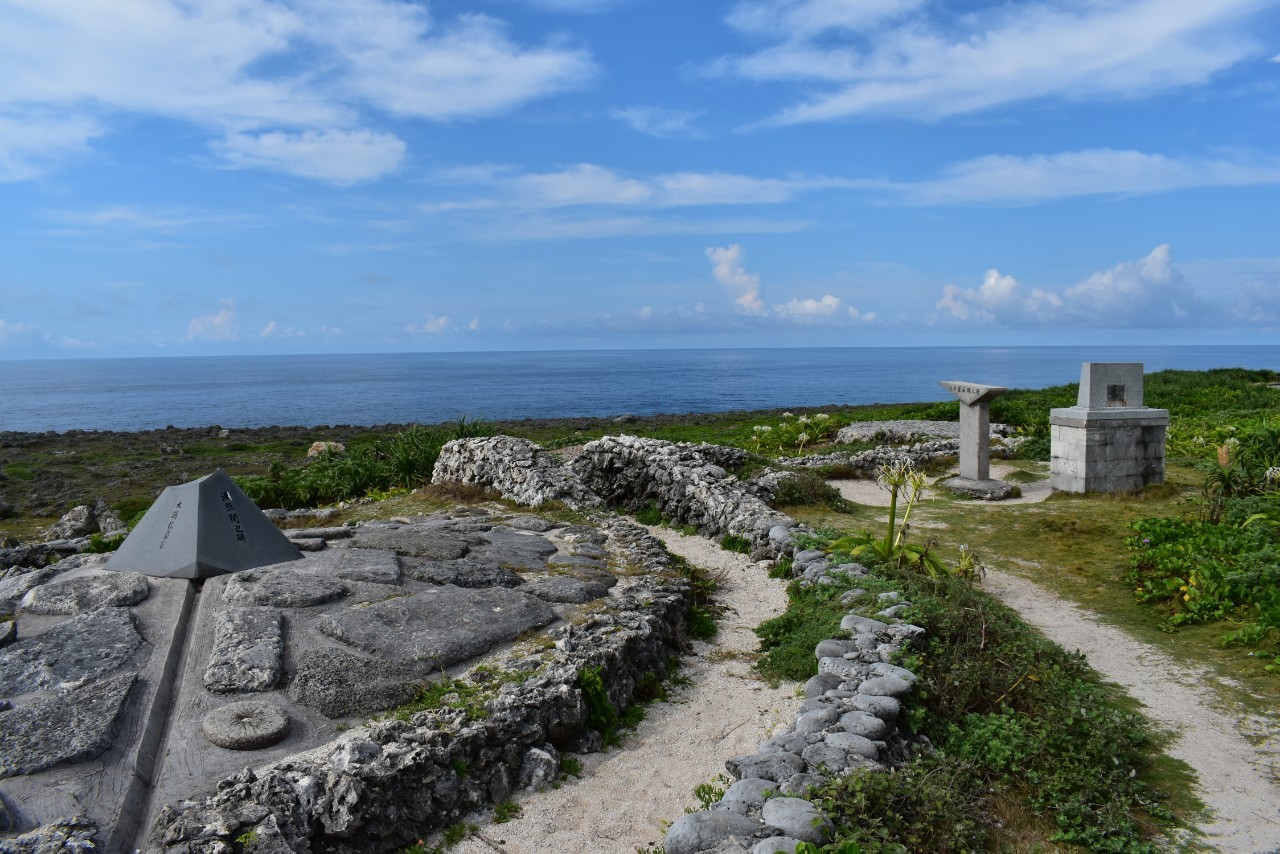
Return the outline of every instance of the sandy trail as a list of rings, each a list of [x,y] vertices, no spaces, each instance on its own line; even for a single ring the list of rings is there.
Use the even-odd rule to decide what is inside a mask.
[[[482,825],[480,838],[469,838],[451,850],[465,854],[544,854],[552,851],[626,854],[661,842],[667,824],[698,803],[692,789],[725,773],[725,759],[751,752],[779,726],[791,721],[800,702],[791,683],[772,689],[753,675],[749,655],[758,647],[753,628],[786,609],[785,587],[744,555],[724,551],[707,538],[683,536],[665,528],[650,528],[670,549],[704,569],[724,572],[719,601],[728,608],[714,644],[696,643],[694,655],[686,660],[682,673],[690,683],[672,690],[672,702],[650,704],[645,721],[625,739],[623,748],[582,756],[583,778],[565,782],[560,788],[517,796],[523,815],[507,823]]]
[[[988,572],[984,586],[1060,646],[1085,653],[1091,666],[1145,705],[1147,715],[1159,725],[1175,731],[1179,737],[1167,751],[1169,755],[1186,762],[1199,774],[1200,797],[1214,814],[1210,822],[1201,828],[1209,845],[1222,852],[1260,852],[1280,849],[1280,788],[1271,782],[1280,770],[1280,733],[1272,723],[1255,719],[1245,721],[1217,709],[1222,703],[1206,681],[1213,677],[1178,664],[1155,648],[1137,641],[1119,629],[1100,623],[1094,615],[1025,579],[999,572]]]
[[[828,481],[845,499],[865,506],[888,507],[890,499],[889,492],[881,487],[872,479],[835,479]],[[974,502],[983,506],[994,507],[1043,502],[1051,493],[1049,481],[1045,480],[1018,484],[1022,492],[1020,497],[1007,499],[997,502]],[[993,461],[990,466],[991,476],[995,479],[1002,479],[1019,468]],[[933,498],[946,491],[930,485],[924,493],[925,499]],[[958,467],[936,478],[941,480],[958,474]]]

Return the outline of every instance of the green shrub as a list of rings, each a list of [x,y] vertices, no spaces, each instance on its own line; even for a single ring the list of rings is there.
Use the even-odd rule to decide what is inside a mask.
[[[107,553],[117,550],[123,543],[125,539],[125,534],[120,534],[109,537],[104,537],[103,534],[96,532],[90,535],[88,543],[84,549],[85,552],[92,553]]]
[[[807,506],[827,506],[842,513],[848,511],[848,505],[838,490],[821,478],[808,472],[790,474],[780,480],[770,506],[777,508]]]
[[[731,534],[725,534],[720,541],[720,546],[723,550],[744,554],[749,554],[752,549],[750,540],[742,536]]]
[[[258,506],[291,509],[327,505],[398,487],[412,488],[428,482],[442,446],[449,440],[491,435],[494,428],[482,422],[469,421],[464,417],[450,425],[430,428],[415,426],[387,439],[339,452],[327,451],[299,466],[286,466],[279,462],[271,463],[265,476],[240,476],[235,480]]]

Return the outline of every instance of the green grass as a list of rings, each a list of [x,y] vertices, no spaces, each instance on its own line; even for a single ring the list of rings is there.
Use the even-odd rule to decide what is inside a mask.
[[[1152,852],[1151,838],[1174,820],[1170,805],[1194,810],[1187,775],[1155,760],[1163,741],[1118,689],[1100,682],[1081,657],[1047,641],[1008,609],[956,578],[937,578],[882,567],[877,575],[843,584],[806,588],[790,585],[788,612],[758,628],[763,653],[757,666],[768,677],[800,680],[817,672],[812,648],[820,640],[839,635],[840,594],[855,583],[873,593],[895,590],[913,603],[905,618],[926,629],[924,645],[901,660],[920,677],[908,708],[909,727],[928,735],[938,750],[893,773],[860,772],[821,786],[814,799],[841,827],[841,842],[853,841],[863,846],[900,845],[911,851],[1002,850],[1016,836],[1030,835],[1046,843],[1068,842],[1099,851]],[[866,599],[867,611],[874,610],[874,599]]]

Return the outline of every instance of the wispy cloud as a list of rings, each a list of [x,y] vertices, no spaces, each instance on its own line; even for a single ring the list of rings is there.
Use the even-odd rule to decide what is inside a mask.
[[[428,313],[424,321],[418,324],[410,323],[405,326],[405,331],[413,335],[428,335],[433,336],[442,334],[450,329],[450,318],[446,315],[436,315]]]
[[[866,181],[860,185],[866,189],[882,191],[904,203],[914,205],[1025,205],[1052,199],[1097,195],[1138,195],[1206,187],[1253,186],[1280,183],[1280,158],[1181,158],[1155,153],[1105,148],[1022,156],[994,154],[956,163],[946,168],[939,178],[916,182]]]
[[[819,87],[798,102],[767,119],[766,124],[795,124],[868,114],[886,114],[932,120],[1038,98],[1086,99],[1139,97],[1181,86],[1204,83],[1213,75],[1261,52],[1249,28],[1250,18],[1271,5],[1263,0],[1141,0],[1137,2],[993,3],[961,15],[951,14],[939,2],[874,0],[863,4],[830,0],[743,0],[731,9],[726,21],[746,34],[772,36],[774,43],[751,54],[723,57],[710,65],[710,72],[760,81],[795,82]]]
[[[34,332],[35,328],[31,324],[20,322],[12,322],[0,317],[0,346],[5,346]]]
[[[722,206],[785,203],[804,193],[859,186],[858,182],[820,176],[795,176],[784,178],[765,178],[722,172],[676,172],[653,175],[626,175],[597,164],[580,163],[559,170],[543,172],[522,172],[508,167],[486,166],[450,170],[442,174],[442,179],[459,184],[473,184],[499,194],[485,198],[426,204],[422,210],[435,213],[495,206],[501,203],[513,207],[545,209],[592,205],[661,208],[700,206]]]
[[[383,114],[435,122],[488,116],[510,111],[532,100],[584,85],[596,72],[588,52],[562,44],[522,45],[510,38],[502,21],[471,12],[436,21],[423,5],[384,0],[354,0],[287,5],[261,0],[192,4],[169,0],[149,0],[104,6],[66,0],[14,0],[0,30],[0,180],[17,180],[50,168],[62,156],[80,151],[109,125],[103,120],[115,114],[162,116],[208,129],[216,152],[234,166],[271,169],[341,184],[385,175],[403,155],[404,144],[389,133],[368,126]]]
[[[734,295],[734,304],[745,312],[759,315],[765,312],[764,304],[760,297],[760,275],[746,271],[742,264],[745,252],[740,244],[733,244],[726,247],[710,247],[705,250],[713,265],[712,276]]]
[[[405,154],[406,144],[394,135],[369,131],[309,130],[298,133],[276,131],[259,134],[232,134],[211,143],[211,149],[231,168],[258,168],[274,170],[342,185],[347,185],[383,177],[395,171]]]
[[[613,111],[613,117],[619,119],[638,132],[660,138],[687,137],[698,137],[702,135],[694,124],[702,116],[702,111],[689,111],[647,106],[637,106]]]

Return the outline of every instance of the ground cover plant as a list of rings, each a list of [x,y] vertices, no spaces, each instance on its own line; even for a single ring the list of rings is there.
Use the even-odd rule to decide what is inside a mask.
[[[1009,610],[974,588],[962,573],[927,574],[890,562],[879,564],[876,575],[833,585],[790,586],[788,612],[758,628],[762,652],[758,666],[767,678],[803,680],[816,673],[815,643],[839,634],[839,621],[847,610],[839,598],[854,585],[868,590],[862,601],[871,611],[876,593],[894,589],[913,604],[904,617],[927,630],[925,642],[900,661],[920,677],[910,703],[909,727],[929,738],[935,749],[923,751],[909,764],[893,772],[859,772],[827,782],[811,796],[838,826],[838,840],[816,851],[840,852],[852,841],[863,851],[948,851],[1001,850],[1029,837],[1084,846],[1094,851],[1155,851],[1153,838],[1173,821],[1162,785],[1167,768],[1156,760],[1161,740],[1142,717],[1130,711],[1118,689],[1101,684],[1083,660],[1044,639]],[[834,553],[833,562],[851,559],[849,553]]]

